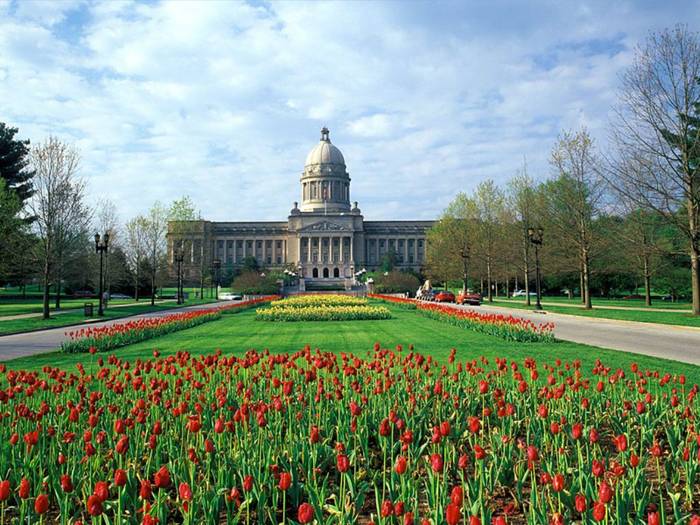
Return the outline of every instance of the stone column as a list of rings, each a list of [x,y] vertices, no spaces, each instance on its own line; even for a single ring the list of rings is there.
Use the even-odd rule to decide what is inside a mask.
[[[409,264],[408,251],[408,240],[407,238],[403,240],[404,244],[404,246],[403,265],[405,266]]]
[[[354,238],[351,234],[349,243],[350,245],[350,251],[349,255],[350,259],[349,263],[354,264],[354,253],[353,248],[354,242]]]
[[[242,255],[244,259],[246,258],[247,254],[247,239],[244,238],[243,241],[243,251]]]
[[[332,264],[334,263],[333,258],[333,249],[334,237],[332,236],[330,236],[328,240],[329,240],[329,263]]]
[[[232,242],[233,242],[232,249],[232,261],[234,265],[237,261],[237,240],[234,238]]]

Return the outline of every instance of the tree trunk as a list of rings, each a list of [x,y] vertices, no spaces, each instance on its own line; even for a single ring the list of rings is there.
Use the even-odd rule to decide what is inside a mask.
[[[140,301],[139,300],[139,281],[140,283],[138,268],[139,266],[137,262],[137,269],[135,273],[135,284],[134,297],[136,302]]]
[[[488,301],[493,303],[492,277],[491,279],[491,263],[490,258],[487,258],[486,265],[487,273]]]
[[[526,305],[531,307],[531,299],[529,293],[529,280],[530,276],[529,257],[529,251],[526,247],[524,250],[524,287],[526,299]]]
[[[586,304],[586,299],[584,281],[584,268],[582,263],[580,270],[580,292],[581,302],[582,304]]]
[[[644,285],[645,289],[645,302],[646,306],[652,306],[651,293],[651,287],[649,265],[649,259],[648,255],[644,255],[643,260]]]
[[[59,272],[56,277],[56,289],[55,306],[55,310],[59,310],[61,306],[60,300],[61,301],[62,284],[61,280],[62,281],[60,272]]]
[[[590,294],[590,270],[589,265],[588,254],[584,250],[582,260],[583,269],[582,276],[583,274],[584,296],[584,309],[592,309],[592,304]]]
[[[155,245],[152,254],[152,262],[151,285],[151,305],[153,306],[155,303],[155,293],[156,271],[156,266],[157,260],[156,262],[157,255]]]
[[[43,304],[42,319],[49,319],[50,315],[49,304],[49,284],[50,268],[50,264],[47,257],[44,263],[43,280]]]
[[[694,315],[700,315],[700,247],[691,242],[690,254],[691,262],[691,275],[692,297],[692,309]]]

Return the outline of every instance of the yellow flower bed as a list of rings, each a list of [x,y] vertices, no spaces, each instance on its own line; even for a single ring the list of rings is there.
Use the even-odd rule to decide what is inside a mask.
[[[298,306],[287,307],[280,304],[266,308],[256,309],[256,320],[286,322],[309,321],[336,321],[359,320],[375,320],[391,318],[391,314],[387,307],[362,305],[358,306]]]
[[[295,296],[281,300],[272,302],[270,306],[282,306],[290,308],[317,306],[359,306],[368,305],[367,298],[336,294],[319,294],[317,295],[305,295]]]

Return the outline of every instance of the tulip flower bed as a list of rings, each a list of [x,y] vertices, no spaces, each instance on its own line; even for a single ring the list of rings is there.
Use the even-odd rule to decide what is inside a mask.
[[[412,303],[416,305],[418,312],[432,319],[449,323],[453,325],[499,337],[507,340],[521,342],[551,342],[555,340],[553,331],[554,323],[535,323],[527,319],[510,315],[477,312],[473,310],[460,309],[437,303],[427,303],[415,300],[384,295],[372,294],[372,298],[401,305]]]
[[[264,321],[290,322],[313,321],[338,321],[361,320],[374,320],[389,319],[393,316],[387,308],[379,306],[309,306],[303,307],[299,306],[287,307],[280,304],[266,308],[256,309],[256,319]]]
[[[686,385],[685,378],[637,368],[612,370],[599,361],[592,370],[585,370],[577,363],[473,359],[459,363],[454,351],[443,365],[408,348],[382,349],[378,343],[364,358],[313,351],[308,347],[294,354],[247,353],[240,357],[213,354],[194,358],[185,352],[128,363],[111,354],[94,375],[48,368],[41,373],[6,370],[0,364],[0,523],[136,523],[149,524],[288,523],[405,525],[416,524],[476,525],[593,523],[700,524],[698,482],[700,443],[696,420],[698,386]]]
[[[158,317],[142,318],[126,322],[97,327],[87,327],[65,333],[70,339],[62,343],[60,351],[69,353],[82,352],[102,352],[143,341],[219,319],[222,313],[231,313],[254,307],[274,300],[278,296],[269,296],[218,307],[181,312]]]
[[[279,301],[274,301],[270,306],[283,306],[287,308],[298,307],[321,307],[344,306],[359,306],[366,305],[368,302],[366,298],[347,295],[335,294],[310,294],[308,295],[298,295],[289,297]]]
[[[414,299],[397,296],[378,294],[368,294],[368,297],[378,300],[391,303],[405,309],[416,309],[418,302]]]

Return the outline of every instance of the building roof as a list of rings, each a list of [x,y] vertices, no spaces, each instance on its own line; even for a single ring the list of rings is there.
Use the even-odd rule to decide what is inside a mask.
[[[364,221],[363,224],[365,234],[373,235],[422,235],[435,224],[436,221]]]
[[[336,146],[332,144],[329,138],[329,130],[324,127],[321,131],[321,140],[309,153],[306,158],[305,166],[319,165],[324,164],[333,164],[345,166],[344,158],[341,152]]]

